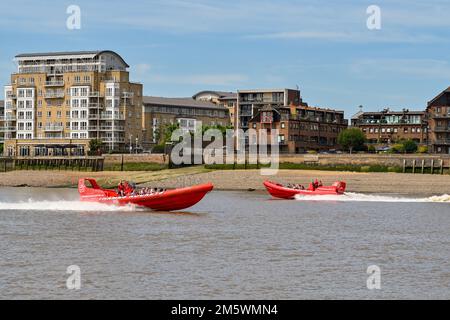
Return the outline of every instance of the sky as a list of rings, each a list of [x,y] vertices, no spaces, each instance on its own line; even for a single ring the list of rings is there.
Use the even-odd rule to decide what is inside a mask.
[[[389,107],[393,109],[424,109],[428,101],[450,85],[450,0],[413,1],[409,0],[372,1],[356,0],[325,1],[321,0],[233,0],[223,1],[203,0],[95,1],[76,0],[66,1],[0,0],[0,81],[2,85],[9,83],[10,74],[17,69],[13,59],[18,53],[87,50],[112,50],[120,54],[130,66],[130,80],[144,84],[144,95],[176,97],[188,97],[202,90],[235,91],[239,89],[266,88],[300,88],[303,98],[309,105],[344,110],[348,118],[358,110],[358,106],[363,105],[365,111],[376,111]],[[81,15],[81,29],[68,29],[66,23],[70,15],[66,12],[69,5],[78,5]],[[380,7],[381,29],[371,30],[367,26],[368,14],[367,9],[371,4]]]

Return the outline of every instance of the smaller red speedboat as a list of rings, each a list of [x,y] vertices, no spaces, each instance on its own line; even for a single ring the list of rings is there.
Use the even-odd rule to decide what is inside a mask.
[[[79,179],[78,188],[81,201],[99,202],[101,203],[119,205],[121,206],[131,204],[147,207],[159,211],[168,211],[181,210],[192,206],[199,202],[205,195],[213,189],[213,185],[211,183],[188,187],[170,190],[161,190],[147,194],[121,196],[114,190],[100,188],[95,179],[83,178]],[[87,182],[91,185],[89,186],[85,183]]]
[[[282,184],[274,183],[269,181],[265,181],[264,184],[267,190],[273,197],[285,199],[293,199],[297,195],[340,195],[344,193],[346,188],[346,183],[343,181],[339,181],[335,182],[332,186],[320,186],[316,188],[300,189],[284,186]]]

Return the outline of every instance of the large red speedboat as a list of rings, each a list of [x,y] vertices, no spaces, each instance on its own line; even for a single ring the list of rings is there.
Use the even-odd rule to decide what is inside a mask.
[[[264,184],[267,190],[273,197],[285,199],[293,199],[297,195],[340,195],[344,193],[346,188],[346,183],[343,181],[339,181],[335,182],[332,186],[321,186],[314,189],[300,189],[284,186],[280,184],[268,181],[265,181]]]
[[[120,205],[121,206],[129,204],[146,207],[159,211],[168,211],[181,210],[192,206],[199,202],[205,195],[213,189],[213,185],[211,183],[188,187],[170,190],[164,190],[148,194],[121,196],[114,190],[100,188],[95,179],[83,178],[79,179],[78,190],[82,201],[98,202],[108,204]]]

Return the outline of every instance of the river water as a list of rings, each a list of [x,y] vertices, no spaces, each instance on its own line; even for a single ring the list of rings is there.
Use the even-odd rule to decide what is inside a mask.
[[[349,194],[342,197],[304,198],[296,200],[272,200],[267,194],[252,192],[212,192],[201,202],[184,213],[156,213],[133,207],[117,208],[104,205],[77,202],[76,190],[64,189],[0,188],[0,298],[5,299],[238,299],[411,299],[450,299],[450,197],[418,198]],[[81,271],[81,290],[66,289],[67,266],[78,265]],[[373,265],[380,267],[380,290],[367,289],[367,268]]]

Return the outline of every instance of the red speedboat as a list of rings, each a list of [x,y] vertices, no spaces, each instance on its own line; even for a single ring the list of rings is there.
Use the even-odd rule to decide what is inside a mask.
[[[113,190],[100,188],[95,179],[83,178],[79,179],[78,188],[81,200],[84,201],[98,202],[108,204],[123,205],[132,204],[147,207],[159,211],[169,211],[185,209],[194,205],[200,201],[205,195],[213,189],[213,185],[211,183],[184,188],[169,190],[165,190],[149,194],[139,195],[119,196],[117,192]],[[87,182],[91,185],[89,186],[85,183]]]
[[[267,190],[273,197],[287,199],[293,199],[297,195],[340,195],[344,193],[346,188],[346,183],[342,181],[335,182],[332,186],[323,186],[313,189],[315,190],[307,189],[300,189],[290,188],[274,182],[266,181],[263,183]]]

